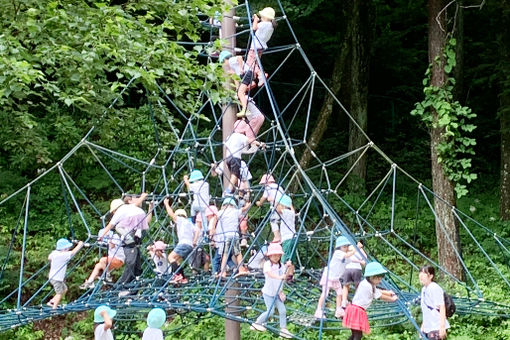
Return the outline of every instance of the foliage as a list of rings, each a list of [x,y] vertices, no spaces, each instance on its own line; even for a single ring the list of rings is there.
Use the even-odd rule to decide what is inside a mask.
[[[450,75],[456,64],[455,48],[456,42],[452,37],[447,43],[444,50],[444,57],[445,61],[444,68],[446,79],[442,87],[430,86],[431,65],[427,70],[425,79],[423,80],[425,99],[415,105],[415,109],[411,111],[412,115],[419,116],[428,127],[434,129],[441,129],[441,140],[437,146],[438,162],[441,163],[446,175],[455,185],[455,190],[459,198],[467,194],[468,190],[466,184],[477,178],[477,174],[471,172],[472,162],[471,155],[475,154],[474,148],[476,140],[468,136],[477,126],[468,122],[477,116],[469,108],[461,105],[458,101],[453,99],[453,89],[456,81]],[[440,57],[434,61],[440,64]],[[437,119],[434,118],[437,113]]]

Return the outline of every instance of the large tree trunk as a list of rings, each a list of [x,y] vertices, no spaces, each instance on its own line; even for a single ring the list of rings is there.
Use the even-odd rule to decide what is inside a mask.
[[[500,105],[499,114],[501,134],[501,167],[500,200],[500,215],[503,220],[510,220],[510,94],[509,90],[510,86],[510,32],[506,29],[502,29],[499,37],[500,59],[500,70],[501,74],[500,81]],[[501,2],[502,15],[502,23],[501,27],[510,27],[510,0],[505,0]]]
[[[439,198],[435,198],[434,203],[437,218],[436,223],[436,235],[438,247],[438,255],[440,265],[453,275],[460,279],[463,278],[463,272],[460,260],[453,248],[455,248],[460,255],[460,246],[458,225],[449,205],[442,202],[441,199],[447,202],[453,206],[456,204],[456,197],[453,183],[448,179],[443,169],[442,164],[438,162],[438,152],[437,147],[443,140],[443,129],[436,127],[432,127],[430,132],[431,134],[431,152],[432,170],[433,190]],[[432,65],[431,74],[431,85],[439,87],[445,86],[446,76],[444,69],[444,63],[443,52],[446,41],[446,32],[440,28],[446,28],[445,11],[438,18],[438,13],[443,9],[445,5],[443,0],[428,0],[429,20],[428,45],[429,53],[429,61]],[[438,117],[437,112],[433,110],[433,121],[437,123]],[[452,245],[449,240],[454,241]],[[439,57],[439,61],[435,60]]]
[[[463,105],[465,104],[464,85],[464,10],[463,6],[464,4],[464,0],[457,0],[457,13],[454,38],[455,36],[457,44],[455,48],[456,56],[456,66],[454,69],[454,77],[456,81],[454,89],[454,99],[458,101]]]
[[[372,1],[360,0],[354,0],[352,3],[351,47],[352,51],[351,60],[351,66],[350,110],[351,114],[361,129],[366,132],[368,125],[368,87],[369,77],[370,43],[374,27],[373,8]],[[359,155],[353,155],[349,160],[349,169],[353,167],[348,183],[350,188],[358,192],[365,189],[365,185],[367,166],[367,159],[365,154],[358,162]],[[349,137],[348,150],[351,151],[366,145],[368,141],[362,131],[350,120],[349,127]]]

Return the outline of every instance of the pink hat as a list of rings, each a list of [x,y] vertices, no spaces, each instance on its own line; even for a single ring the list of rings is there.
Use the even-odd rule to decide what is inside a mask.
[[[167,245],[168,244],[166,244],[162,241],[157,241],[155,242],[154,243],[154,249],[156,250],[160,250],[162,251],[166,249]]]
[[[274,183],[276,182],[274,178],[271,174],[264,174],[261,178],[259,184],[263,185],[262,184]]]
[[[279,243],[271,243],[268,248],[267,254],[266,254],[267,256],[276,255],[283,255],[284,253],[282,247]]]

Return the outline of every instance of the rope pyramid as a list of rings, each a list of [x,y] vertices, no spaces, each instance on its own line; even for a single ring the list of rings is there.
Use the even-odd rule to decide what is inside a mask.
[[[195,112],[184,112],[157,83],[159,100],[148,100],[143,114],[154,123],[153,137],[157,146],[145,160],[102,146],[93,128],[60,161],[29,183],[0,202],[0,208],[19,210],[19,218],[13,222],[11,243],[2,265],[0,279],[5,280],[10,269],[15,268],[18,286],[1,300],[0,331],[57,315],[90,310],[105,303],[119,311],[119,323],[143,320],[149,308],[161,307],[174,317],[185,316],[185,320],[200,320],[214,315],[251,324],[265,308],[259,292],[264,283],[263,274],[258,269],[243,277],[232,273],[225,281],[201,269],[190,275],[187,284],[173,284],[170,276],[159,276],[154,273],[152,261],[144,249],[157,240],[163,240],[173,248],[177,243],[177,234],[161,202],[170,196],[174,208],[190,209],[191,197],[182,182],[182,177],[195,169],[201,169],[211,189],[211,202],[220,206],[226,183],[211,175],[210,164],[222,161],[223,149],[221,124],[226,108],[215,103],[207,91],[197,95]],[[439,197],[395,163],[360,129],[355,120],[313,69],[295,35],[282,6],[278,1],[279,26],[275,34],[289,36],[286,45],[270,46],[263,58],[272,58],[279,66],[270,71],[264,86],[253,93],[254,103],[266,116],[257,138],[266,144],[265,149],[243,156],[254,178],[250,198],[253,203],[261,197],[264,187],[256,183],[263,174],[271,173],[283,188],[297,188],[291,195],[297,212],[296,229],[299,242],[293,251],[297,257],[295,282],[285,284],[287,315],[290,329],[296,339],[321,338],[324,332],[341,329],[341,322],[334,317],[334,300],[326,299],[326,319],[317,322],[313,316],[321,291],[318,281],[334,250],[333,244],[336,236],[345,235],[354,245],[359,238],[365,241],[369,259],[377,259],[390,271],[382,285],[395,291],[399,297],[397,304],[375,303],[368,311],[373,327],[409,323],[419,332],[419,327],[411,312],[410,303],[420,295],[416,272],[420,265],[431,264],[441,270],[444,287],[454,294],[458,313],[510,317],[510,271],[510,241],[496,234],[455,207],[450,207],[459,224],[461,241],[466,251],[480,260],[476,263],[466,263],[459,254],[466,278],[463,282],[438,265],[435,253],[424,254],[420,249],[424,231],[430,234],[436,218],[433,201]],[[90,178],[83,174],[70,174],[65,164],[84,158],[96,165],[98,176],[110,180],[112,196],[149,192],[148,200],[153,202],[151,227],[142,244],[143,272],[136,280],[124,286],[108,282],[103,274],[93,288],[79,292],[73,275],[78,271],[89,272],[91,259],[105,252],[97,237],[98,230],[108,223],[107,209],[98,192],[85,188]],[[38,197],[39,188],[57,185],[62,192],[62,221],[68,225],[70,239],[86,238],[87,247],[73,258],[67,270],[66,279],[71,290],[67,303],[54,310],[45,305],[53,292],[47,278],[48,264],[33,272],[26,272],[28,232],[40,222],[43,201]],[[336,110],[355,126],[365,138],[365,145],[355,150],[347,151],[347,144],[338,143],[325,161],[315,153],[307,170],[299,167],[299,159],[310,147],[308,142],[315,112],[325,96],[331,96]],[[383,177],[367,184],[369,190],[363,202],[350,195],[347,183],[353,169],[349,159],[360,160],[364,155],[387,172]],[[272,238],[269,222],[271,212],[267,205],[259,207],[252,205],[249,210],[249,246],[243,250],[244,263]],[[250,28],[249,2],[235,7],[240,18],[236,38],[247,46],[253,34]],[[294,66],[308,71],[291,95],[282,90],[283,71]],[[505,290],[498,300],[489,293],[493,280],[502,281]],[[470,269],[482,265],[488,269],[485,277],[475,278]],[[276,315],[268,324],[268,329],[278,335],[279,329]],[[199,245],[213,258],[213,249],[204,237]],[[122,99],[135,79],[133,77],[119,95]],[[416,202],[408,202],[409,191],[416,192]],[[188,272],[191,254],[181,266]],[[119,297],[119,292],[128,289],[129,295]],[[410,206],[417,213],[407,217]],[[36,280],[45,284],[33,287]],[[264,64],[257,58],[261,70]],[[115,111],[115,101],[109,110]]]

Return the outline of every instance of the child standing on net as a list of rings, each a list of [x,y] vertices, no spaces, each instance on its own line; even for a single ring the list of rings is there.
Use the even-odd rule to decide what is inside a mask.
[[[368,257],[363,249],[363,243],[360,241],[358,241],[357,246],[359,252],[357,251],[352,258],[351,262],[346,265],[346,269],[341,278],[341,281],[343,285],[342,300],[342,309],[346,309],[348,302],[348,295],[350,286],[354,286],[355,291],[361,281],[363,275],[362,268],[365,264],[365,259]],[[353,248],[353,245],[348,248]]]
[[[292,199],[287,195],[283,195],[278,204],[276,210],[280,217],[281,222],[280,223],[279,230],[275,231],[281,240],[284,254],[283,253],[282,261],[288,269],[287,272],[287,281],[290,282],[292,281],[295,269],[294,263],[296,263],[297,240],[295,224],[296,214],[292,205]]]
[[[281,242],[281,238],[279,233],[275,233],[279,228],[280,219],[280,215],[277,213],[276,208],[281,199],[285,194],[285,190],[280,184],[276,182],[274,178],[271,174],[267,173],[262,176],[259,184],[264,185],[264,191],[262,196],[256,203],[257,206],[261,206],[267,201],[270,203],[271,207],[270,223],[274,236],[273,242]]]
[[[62,238],[57,241],[56,250],[52,251],[48,257],[50,264],[49,280],[55,291],[55,296],[46,304],[52,307],[52,309],[56,309],[65,293],[67,292],[68,288],[65,283],[65,278],[68,262],[83,246],[83,242],[81,241],[71,250],[73,245],[68,239]]]
[[[335,317],[339,318],[344,316],[344,311],[341,307],[342,297],[342,286],[340,279],[345,270],[346,264],[351,262],[351,257],[356,252],[353,250],[349,251],[350,241],[344,236],[340,236],[336,239],[335,246],[335,250],[327,267],[324,268],[320,283],[322,287],[322,291],[314,317],[318,319],[325,318],[324,309],[325,311],[325,300],[329,293],[330,289],[334,289],[336,292],[336,306]]]
[[[381,290],[376,287],[379,285],[387,272],[382,265],[377,262],[372,262],[367,264],[365,271],[365,278],[359,285],[356,291],[351,304],[346,308],[345,315],[343,319],[343,327],[350,328],[352,333],[348,340],[361,340],[363,333],[368,334],[370,333],[370,329],[366,309],[368,309],[374,299],[379,299],[390,302],[395,302],[398,298],[392,290]]]
[[[110,307],[105,305],[101,305],[95,309],[94,314],[94,340],[113,340],[114,338],[111,329],[113,325],[113,319],[117,313],[116,310],[111,309]]]
[[[188,178],[186,174],[183,179],[186,186],[188,190],[193,192],[193,201],[191,205],[191,209],[190,214],[191,214],[192,222],[195,223],[197,213],[200,214],[204,222],[204,227],[207,231],[207,221],[205,217],[205,212],[206,208],[209,204],[210,197],[209,190],[209,184],[204,181],[204,176],[200,170],[193,170]]]
[[[279,313],[280,329],[280,336],[286,338],[292,338],[292,334],[287,330],[286,309],[284,303],[286,297],[283,291],[283,282],[286,278],[286,268],[280,261],[283,254],[282,246],[276,243],[273,243],[268,246],[267,257],[270,259],[264,263],[263,271],[265,278],[265,283],[262,289],[263,297],[267,310],[259,316],[255,322],[251,325],[251,329],[263,332],[267,329],[264,325],[274,312],[275,305]]]

